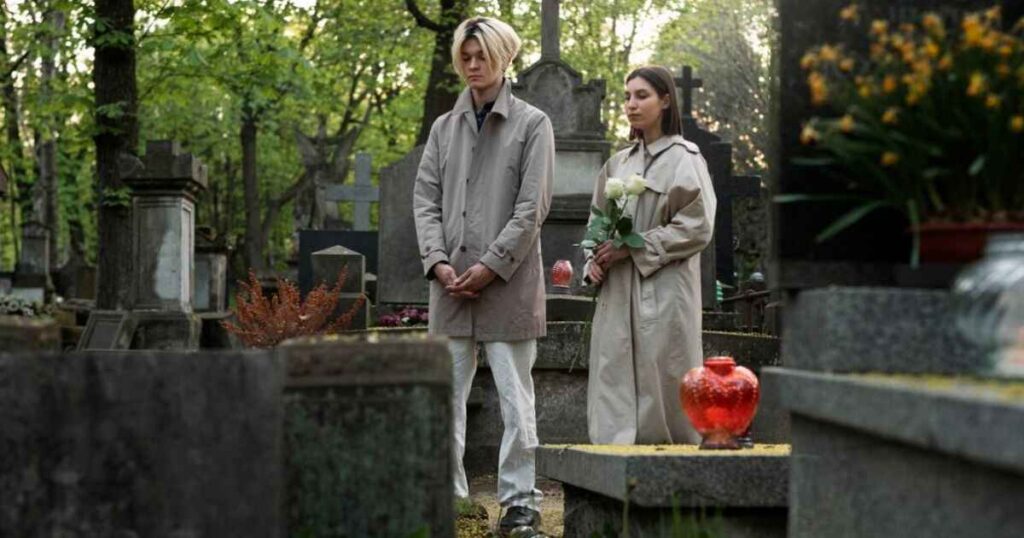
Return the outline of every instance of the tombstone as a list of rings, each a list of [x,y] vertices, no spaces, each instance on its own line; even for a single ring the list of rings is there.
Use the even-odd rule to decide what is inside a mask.
[[[299,238],[298,257],[298,285],[303,297],[314,285],[311,258],[313,253],[336,245],[340,245],[363,255],[365,260],[365,268],[367,276],[378,273],[378,262],[379,232],[373,231],[332,230],[300,230],[298,234]]]
[[[611,143],[606,140],[606,127],[601,118],[601,105],[605,96],[605,81],[598,79],[584,83],[581,75],[560,57],[559,0],[543,0],[541,10],[542,23],[541,34],[542,49],[540,59],[521,73],[513,85],[515,95],[546,113],[554,129],[556,150],[552,204],[541,234],[544,271],[549,271],[556,261],[563,259],[570,261],[577,273],[581,271],[585,260],[582,250],[577,245],[582,239],[590,212],[590,204],[597,175],[610,154]],[[580,294],[584,288],[580,277],[576,275],[568,292]],[[546,286],[549,294],[556,291],[547,279]]]
[[[733,201],[739,198],[760,197],[762,193],[759,176],[733,176],[732,171],[732,145],[703,128],[693,115],[692,90],[703,86],[703,80],[694,77],[691,66],[683,66],[681,77],[675,79],[680,95],[681,113],[685,138],[697,144],[707,163],[712,179],[717,201],[714,236],[712,243],[702,254],[702,297],[705,308],[717,304],[714,292],[716,279],[729,286],[736,286],[733,231]],[[708,274],[707,268],[714,269]]]
[[[353,221],[353,229],[357,231],[366,231],[371,230],[370,213],[371,204],[380,201],[380,190],[371,183],[371,158],[368,153],[360,152],[355,156],[355,180],[354,185],[346,185],[332,184],[327,187],[325,197],[328,202],[352,202],[354,206]]]
[[[132,335],[119,334],[111,340],[120,349],[125,345],[133,349],[198,349],[202,323],[192,310],[195,206],[196,196],[206,188],[206,168],[197,158],[181,151],[178,143],[169,141],[149,141],[143,169],[123,180],[131,188],[133,201],[132,250],[134,271],[126,321],[119,326]],[[96,344],[85,337],[98,333],[89,329],[94,323],[92,315],[80,344],[80,349],[96,349]],[[110,323],[105,318],[117,315],[108,311],[96,318],[96,322]]]
[[[23,353],[0,357],[0,447],[0,495],[5,509],[0,513],[0,537],[66,536],[182,538],[207,536],[277,538],[283,535],[282,474],[282,400],[283,370],[268,352],[203,353],[138,351],[109,352]]]
[[[21,239],[22,246],[19,259],[14,274],[12,294],[30,300],[43,303],[53,290],[53,285],[50,279],[49,250],[49,241],[50,231],[44,224],[36,221],[28,221],[22,224]]]
[[[365,258],[359,253],[341,246],[335,246],[313,253],[311,259],[314,287],[324,282],[329,289],[335,286],[340,273],[344,269],[346,273],[346,278],[342,286],[338,303],[332,318],[349,311],[353,304],[362,297],[363,301],[351,323],[347,329],[353,330],[366,328],[369,320],[369,301],[365,300]]]
[[[894,271],[905,265],[911,248],[910,234],[893,233],[906,227],[905,220],[895,212],[874,212],[832,240],[819,243],[814,238],[847,209],[832,203],[801,203],[797,204],[772,204],[771,261],[768,273],[771,289],[800,289],[829,285],[890,285],[899,283]],[[811,47],[836,40],[843,32],[838,15],[840,9],[849,4],[849,0],[830,0],[816,2],[812,10],[801,0],[782,0],[778,4],[779,53],[775,62],[778,85],[777,111],[774,115],[773,138],[778,141],[771,157],[772,166],[771,189],[773,194],[825,194],[845,191],[845,186],[819,170],[794,165],[792,160],[800,151],[799,133],[803,125],[816,112],[810,103],[805,72],[800,66],[800,59]],[[939,12],[947,21],[947,28],[956,29],[963,13],[987,8],[1001,3],[1004,21],[1015,21],[1024,14],[1023,0],[867,0],[858,2],[861,20],[888,19],[894,24],[919,21],[922,14],[930,11]],[[856,49],[866,49],[867,31],[856,31],[850,37],[861,41],[852,45]],[[937,286],[947,288],[952,276],[950,272]]]
[[[370,536],[451,538],[454,534],[452,462],[451,358],[443,341],[414,338],[373,343],[353,337],[328,336],[293,340],[277,348],[277,354],[288,375],[284,393],[286,494],[289,536]]]
[[[423,275],[412,208],[413,191],[418,168],[423,152],[423,146],[417,146],[402,158],[381,170],[381,182],[379,232],[379,250],[377,298],[378,303],[409,304],[428,304],[428,284]]]
[[[230,250],[227,246],[217,242],[209,235],[209,228],[205,228],[205,233],[198,233],[194,260],[195,274],[193,294],[193,307],[196,313],[211,312],[223,312],[227,310],[227,267]]]

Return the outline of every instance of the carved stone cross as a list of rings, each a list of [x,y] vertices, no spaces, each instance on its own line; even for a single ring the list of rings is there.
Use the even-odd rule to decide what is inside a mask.
[[[559,18],[560,4],[560,0],[542,0],[542,26],[541,43],[542,47],[541,56],[542,60],[560,60],[560,23]]]
[[[702,79],[697,78],[693,78],[692,66],[684,66],[682,69],[682,76],[675,79],[674,80],[682,95],[682,109],[680,112],[683,117],[688,117],[692,116],[692,90],[702,87],[703,83]]]

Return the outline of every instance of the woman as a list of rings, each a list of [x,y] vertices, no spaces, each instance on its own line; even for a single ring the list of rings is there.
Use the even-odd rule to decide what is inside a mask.
[[[707,167],[696,145],[683,139],[675,87],[670,71],[657,65],[636,69],[626,78],[625,109],[635,144],[611,157],[600,172],[593,196],[593,205],[605,208],[604,188],[608,177],[626,178],[636,173],[644,177],[646,189],[627,210],[634,218],[634,228],[645,240],[642,248],[616,247],[610,242],[601,243],[591,254],[584,269],[585,278],[600,287],[591,340],[588,392],[588,424],[590,440],[596,444],[698,443],[700,438],[683,414],[678,398],[678,382],[687,370],[702,363],[700,262],[699,255],[712,238],[716,201]]]

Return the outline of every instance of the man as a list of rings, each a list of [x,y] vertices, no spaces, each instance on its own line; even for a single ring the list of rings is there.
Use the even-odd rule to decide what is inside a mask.
[[[546,334],[545,290],[539,236],[551,202],[555,139],[550,121],[543,112],[514,97],[504,73],[520,49],[520,39],[509,25],[492,18],[476,17],[463,21],[456,30],[452,51],[453,66],[467,86],[452,109],[433,124],[418,171],[413,202],[419,246],[425,275],[430,281],[430,333],[448,336],[453,363],[455,441],[453,447],[456,498],[468,498],[468,485],[462,461],[465,450],[466,403],[476,368],[476,342],[483,343],[499,395],[504,426],[498,472],[498,501],[506,511],[499,528],[506,533],[519,526],[538,527],[540,493],[535,487],[536,424],[531,369],[536,357],[536,339]]]

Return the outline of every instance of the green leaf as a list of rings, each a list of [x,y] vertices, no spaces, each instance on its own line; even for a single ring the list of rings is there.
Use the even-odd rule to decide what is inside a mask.
[[[622,217],[616,225],[616,231],[622,236],[626,236],[632,232],[633,226],[632,219],[628,217]]]
[[[981,172],[985,165],[986,161],[986,155],[980,155],[971,165],[968,171],[971,176],[977,176]]]
[[[624,242],[632,248],[642,248],[644,245],[644,240],[642,236],[636,233],[631,233],[623,237]]]
[[[883,200],[875,200],[861,205],[848,212],[835,221],[828,227],[816,236],[816,242],[822,242],[832,237],[857,222],[862,218],[873,211],[888,204],[888,202]]]
[[[604,217],[605,213],[599,208],[595,206],[591,206],[591,213],[596,216],[599,217]]]

